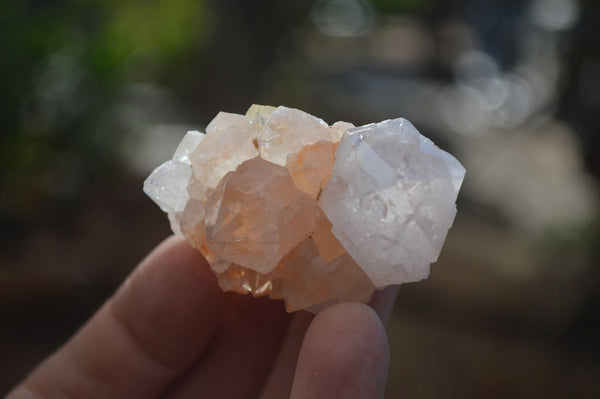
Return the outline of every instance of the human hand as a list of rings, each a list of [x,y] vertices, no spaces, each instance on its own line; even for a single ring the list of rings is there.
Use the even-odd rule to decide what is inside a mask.
[[[386,319],[395,296],[395,289],[380,291],[375,294],[370,307],[363,304],[349,303],[332,306],[314,317],[303,311],[286,315],[281,302],[222,292],[217,285],[216,278],[200,253],[178,238],[172,237],[161,244],[144,259],[118,290],[76,334],[71,340],[45,361],[8,395],[7,399],[54,398],[286,398],[382,398],[386,380],[389,354],[387,339],[380,317]]]

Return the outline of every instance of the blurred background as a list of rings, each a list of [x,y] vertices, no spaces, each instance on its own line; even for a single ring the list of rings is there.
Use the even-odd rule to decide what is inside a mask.
[[[286,1],[118,0],[33,0],[0,3],[0,392],[4,392],[73,332],[156,243],[170,233],[166,216],[142,191],[142,182],[152,168],[168,158],[187,129],[203,129],[219,110],[241,113],[252,103],[294,106],[333,122],[344,119],[358,125],[403,115],[440,146],[456,155],[467,169],[457,219],[428,281],[402,286],[388,329],[393,354],[386,397],[460,398],[599,398],[600,392],[600,221],[599,217],[600,141],[600,5],[597,1],[553,0],[292,0]]]

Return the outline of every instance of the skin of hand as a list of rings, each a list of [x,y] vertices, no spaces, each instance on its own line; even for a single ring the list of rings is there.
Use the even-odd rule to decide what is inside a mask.
[[[162,243],[142,261],[117,291],[66,344],[42,363],[23,381],[8,394],[7,399],[76,398],[296,398],[383,398],[389,359],[388,343],[382,320],[387,320],[396,294],[396,286],[376,292],[370,304],[345,303],[332,306],[315,316],[303,311],[286,314],[282,302],[222,292],[209,266],[200,253],[179,238],[171,237]]]

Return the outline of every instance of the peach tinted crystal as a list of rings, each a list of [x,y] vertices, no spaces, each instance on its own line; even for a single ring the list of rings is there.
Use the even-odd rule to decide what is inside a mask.
[[[195,131],[188,132],[170,160],[159,166],[145,181],[144,190],[168,215],[172,230],[201,252],[216,274],[219,286],[226,291],[284,300],[288,312],[304,309],[316,312],[341,301],[367,302],[376,288],[423,279],[429,274],[429,264],[436,260],[456,213],[455,202],[466,170],[455,158],[438,148],[402,118],[357,127],[347,122],[337,122],[330,126],[322,120],[300,110],[284,107],[252,105],[245,115],[220,112],[208,125],[205,134]]]

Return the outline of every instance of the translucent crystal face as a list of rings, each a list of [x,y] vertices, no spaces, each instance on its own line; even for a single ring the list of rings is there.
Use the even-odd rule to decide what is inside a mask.
[[[332,232],[348,252],[361,266],[377,287],[420,280],[428,276],[429,264],[437,260],[448,230],[451,226],[456,212],[455,203],[465,170],[455,158],[437,148],[431,141],[422,137],[410,122],[400,118],[348,130],[339,144],[331,180],[319,199],[319,205],[333,225]]]
[[[308,237],[314,229],[314,217],[317,207],[316,202],[296,187],[287,169],[257,157],[240,165],[236,171],[227,174],[206,202],[206,238],[208,246],[223,257],[241,266],[263,273],[267,273],[274,269],[284,256]]]
[[[203,254],[215,272],[220,286],[225,290],[285,300],[287,311],[303,309],[316,311],[340,301],[368,301],[375,289],[425,278],[429,275],[429,264],[437,260],[447,233],[456,213],[455,203],[465,171],[459,162],[420,134],[411,123],[401,118],[358,127],[346,122],[337,122],[331,126],[307,113],[291,108],[253,105],[245,115],[221,113],[208,125],[206,135],[196,132],[188,132],[171,160],[158,167],[144,183],[144,191],[168,214],[174,232],[182,236]]]

